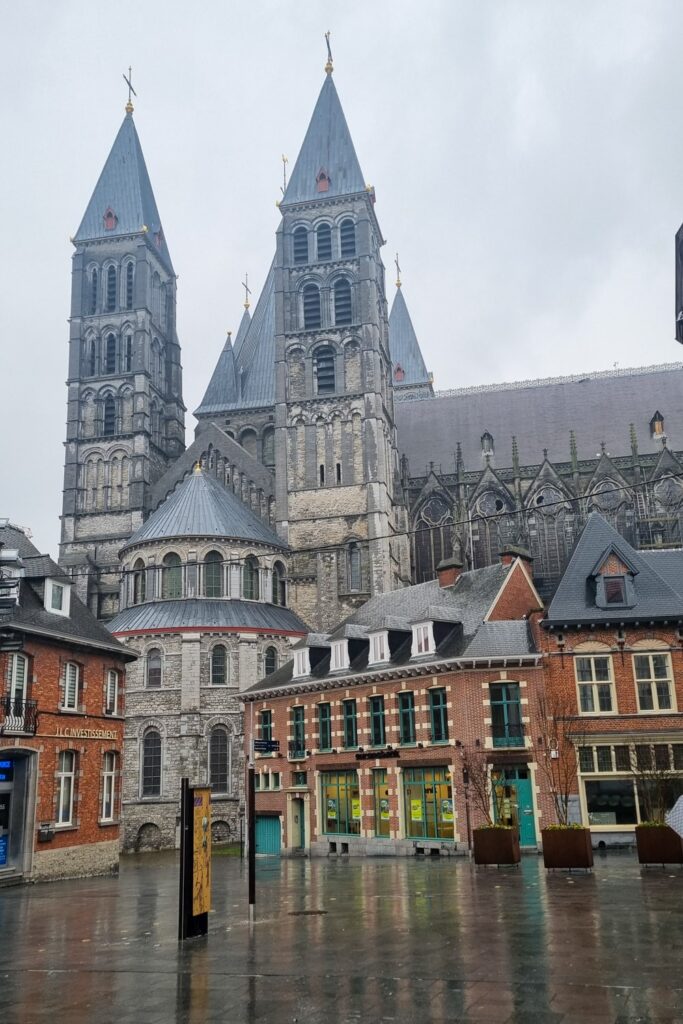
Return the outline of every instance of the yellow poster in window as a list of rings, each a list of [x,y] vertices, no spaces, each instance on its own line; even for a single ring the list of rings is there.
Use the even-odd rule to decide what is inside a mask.
[[[388,821],[390,817],[390,813],[389,802],[388,798],[380,798],[380,818],[384,821]]]
[[[193,788],[193,916],[209,912],[211,907],[211,821],[210,788]]]
[[[444,798],[441,802],[442,818],[443,822],[453,822],[453,803],[451,799]]]
[[[354,797],[351,802],[352,804],[352,820],[361,820],[361,803],[360,798]]]
[[[421,822],[423,819],[423,805],[421,799],[411,799],[411,820],[415,822]]]

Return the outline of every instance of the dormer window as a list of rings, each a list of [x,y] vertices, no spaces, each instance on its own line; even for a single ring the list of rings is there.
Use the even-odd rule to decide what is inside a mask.
[[[47,579],[45,583],[45,593],[44,606],[46,610],[54,614],[68,617],[70,612],[70,594],[71,586],[67,583],[63,583]]]
[[[652,438],[660,438],[664,433],[664,419],[662,414],[658,411],[656,411],[650,422],[650,430]]]
[[[104,229],[108,231],[114,230],[119,220],[113,210],[110,207],[105,211],[103,219]]]
[[[494,440],[492,435],[487,431],[481,436],[481,443],[482,453],[485,455],[494,455]]]
[[[394,371],[394,380],[399,383],[403,381],[405,377],[405,372],[401,365],[397,364]]]
[[[331,646],[331,657],[330,666],[332,672],[349,668],[348,640],[344,639],[338,641],[334,641]]]
[[[320,193],[324,193],[329,192],[330,180],[325,169],[321,168],[316,177],[317,191]]]
[[[412,644],[411,657],[421,656],[434,653],[435,647],[433,629],[433,622],[427,622],[413,625],[412,630]]]
[[[373,664],[385,662],[389,660],[389,652],[388,635],[386,631],[372,634],[370,638],[369,664]]]
[[[626,601],[626,581],[624,576],[613,576],[611,577],[604,577],[604,585],[605,603],[608,605],[623,605]]]
[[[294,652],[294,677],[297,678],[305,677],[310,675],[310,669],[309,648],[304,648]]]

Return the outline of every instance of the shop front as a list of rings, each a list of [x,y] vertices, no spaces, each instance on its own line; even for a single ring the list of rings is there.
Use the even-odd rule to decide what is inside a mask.
[[[32,768],[36,753],[6,748],[0,750],[0,876],[26,873],[30,868],[33,838],[33,804],[35,797],[32,784],[33,776]]]
[[[445,767],[434,767],[405,768],[402,773],[403,785],[405,831],[407,839],[434,840],[454,840],[454,811],[452,785],[449,769]]]

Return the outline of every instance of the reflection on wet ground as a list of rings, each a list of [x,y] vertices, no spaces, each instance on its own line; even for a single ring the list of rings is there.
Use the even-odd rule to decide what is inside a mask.
[[[226,1024],[356,1024],[361,1021],[400,1024],[539,1022],[641,1024],[683,1022],[683,871],[641,871],[631,854],[614,854],[598,860],[594,874],[547,875],[537,857],[524,858],[520,869],[478,871],[463,859],[259,861],[257,922],[251,936],[247,920],[245,867],[235,858],[214,857],[213,902],[209,936],[177,946],[177,863],[173,854],[124,858],[120,878],[56,883],[0,891],[0,1023],[5,1024],[92,1024],[207,1024],[220,1021]]]

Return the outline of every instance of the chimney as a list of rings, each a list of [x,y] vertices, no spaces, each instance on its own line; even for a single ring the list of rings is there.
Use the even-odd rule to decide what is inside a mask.
[[[462,571],[462,563],[458,560],[454,558],[442,560],[437,566],[437,575],[440,587],[443,588],[453,586],[459,577]]]
[[[526,564],[527,568],[531,571],[533,563],[533,558],[530,552],[522,546],[509,545],[500,550],[500,560],[503,565],[511,565],[518,557]]]

